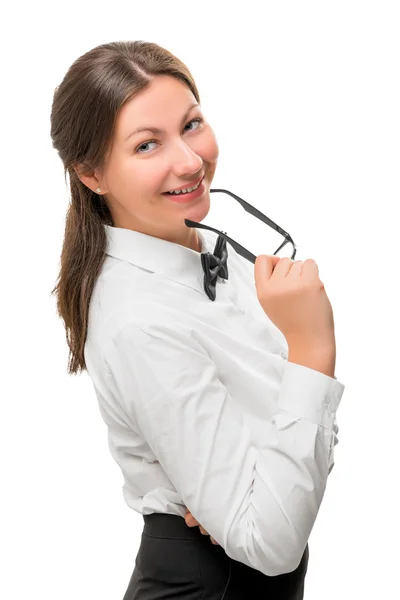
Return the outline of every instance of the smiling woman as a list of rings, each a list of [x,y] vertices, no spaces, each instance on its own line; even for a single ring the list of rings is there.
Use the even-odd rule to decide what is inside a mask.
[[[124,600],[160,598],[245,600],[259,598],[302,600],[308,561],[308,537],[324,491],[334,445],[333,416],[343,391],[340,383],[318,372],[283,360],[282,353],[286,348],[269,320],[257,313],[253,274],[247,261],[232,250],[229,256],[230,279],[215,302],[204,287],[203,257],[210,258],[216,234],[187,226],[184,220],[203,221],[210,209],[210,190],[219,154],[216,138],[201,108],[199,92],[187,67],[165,48],[143,41],[106,43],[91,50],[73,62],[54,94],[51,115],[51,138],[70,180],[71,202],[67,211],[59,277],[56,287],[58,313],[63,320],[70,352],[69,374],[86,370],[93,383],[101,414],[108,428],[108,446],[124,476],[124,498],[130,508],[143,515],[143,533]],[[227,283],[227,262],[222,279]]]

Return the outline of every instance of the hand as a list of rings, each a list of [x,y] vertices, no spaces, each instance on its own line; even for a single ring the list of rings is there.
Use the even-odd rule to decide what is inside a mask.
[[[189,510],[190,509],[186,509],[185,521],[186,523],[189,527],[193,527],[199,525],[200,531],[203,535],[209,535],[208,533],[199,523],[192,515]],[[211,535],[210,537],[211,541],[214,545],[219,545],[217,541],[213,539]]]
[[[294,261],[288,258],[279,258],[273,255],[260,255],[256,259],[254,270],[257,297],[265,313],[284,335],[288,343],[299,346],[305,343],[309,348],[325,346],[330,348],[334,342],[334,323],[332,309],[323,284],[319,277],[318,266],[314,260]]]

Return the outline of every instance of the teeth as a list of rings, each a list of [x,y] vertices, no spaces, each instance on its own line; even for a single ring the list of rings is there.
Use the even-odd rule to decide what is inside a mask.
[[[177,191],[167,192],[169,194],[173,194],[177,195],[181,193],[188,193],[197,189],[199,186],[201,182],[201,180],[196,186],[189,188],[184,188],[181,190]]]

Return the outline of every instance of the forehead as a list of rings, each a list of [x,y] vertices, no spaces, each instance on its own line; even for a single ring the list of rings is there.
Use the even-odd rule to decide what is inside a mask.
[[[117,119],[116,130],[117,137],[122,140],[135,128],[143,126],[153,126],[162,129],[168,129],[168,126],[175,128],[190,105],[195,103],[196,99],[187,85],[171,76],[157,76],[149,85],[146,89],[142,90],[137,96],[127,101],[120,111]]]

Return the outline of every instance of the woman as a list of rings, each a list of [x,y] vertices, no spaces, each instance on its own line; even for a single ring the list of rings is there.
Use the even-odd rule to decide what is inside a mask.
[[[345,387],[335,379],[335,341],[332,311],[314,261],[295,261],[269,256],[258,257],[254,268],[231,248],[214,290],[204,285],[203,257],[210,257],[219,245],[214,232],[187,227],[185,218],[201,223],[210,209],[210,188],[218,158],[218,144],[201,110],[199,93],[187,67],[168,51],[155,44],[137,41],[103,44],[74,61],[54,95],[51,117],[51,138],[70,179],[71,195],[56,291],[58,311],[65,324],[70,352],[69,373],[86,370],[93,382],[101,413],[108,428],[110,451],[124,474],[123,498],[132,509],[144,515],[144,527],[140,547],[124,600],[159,598],[212,599],[273,598],[302,599],[308,560],[308,538],[321,504],[337,441],[336,411]]]

